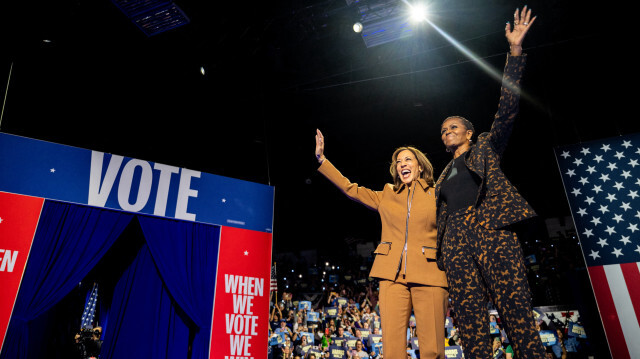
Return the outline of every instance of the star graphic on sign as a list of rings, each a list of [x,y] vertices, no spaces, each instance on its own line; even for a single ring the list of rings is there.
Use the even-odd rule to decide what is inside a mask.
[[[610,146],[609,144],[605,144],[600,148],[605,152],[608,152],[606,151],[610,150]]]
[[[586,210],[582,208],[578,208],[580,209],[576,212],[581,215],[581,217],[587,214]],[[640,219],[640,211],[638,211],[638,216]]]
[[[625,140],[622,145],[623,147],[627,148],[632,146],[631,141]]]
[[[598,251],[591,250],[591,254],[588,255],[593,257],[592,258],[594,261],[595,259],[600,257]]]
[[[615,188],[619,191],[620,189],[624,188],[623,184],[619,182],[616,182],[616,184],[612,186]]]
[[[626,228],[628,229],[633,233],[638,230],[637,224],[629,224],[629,227]]]
[[[566,174],[570,177],[573,177],[571,176],[575,175],[575,171],[573,169],[569,169],[571,170],[568,170]]]
[[[610,180],[609,177],[609,175],[607,174],[601,174],[600,178],[603,182],[607,182],[605,181]]]
[[[609,193],[606,198],[606,199],[610,201],[610,203],[614,201],[615,200],[617,200],[615,196],[615,194],[613,194]]]
[[[620,159],[625,157],[623,153],[624,152],[615,152],[617,153],[613,156],[616,157],[619,161]]]
[[[618,224],[621,221],[623,221],[622,215],[621,214],[617,214],[611,219],[617,222]]]
[[[622,251],[621,250],[621,249],[614,248],[614,252],[613,250],[612,254],[616,255],[616,259],[617,258],[621,255],[623,255]]]
[[[593,231],[590,229],[585,229],[585,232],[583,233],[588,239],[591,236],[593,236]]]
[[[590,153],[590,150],[587,148],[583,147],[581,151],[580,152],[584,155],[586,155]]]
[[[3,220],[0,216],[0,223],[4,222],[3,221]],[[640,212],[639,213],[640,215]]]
[[[588,172],[591,174],[596,171],[594,166],[588,166],[586,170]]]
[[[55,168],[51,168],[50,171],[51,173],[55,173],[56,172]]]
[[[591,222],[595,225],[597,226],[597,225],[601,223],[600,218],[598,217],[592,217],[592,220],[589,222]]]
[[[640,255],[640,245],[637,245],[637,249],[633,251],[637,251]]]
[[[617,165],[615,163],[611,163],[611,161],[607,166],[608,169],[609,167],[610,171],[614,171],[612,170],[617,169]]]
[[[221,203],[226,203],[226,199],[224,198],[223,197],[221,201],[223,202]]]
[[[626,244],[631,242],[629,238],[629,236],[622,236],[620,240],[625,246]]]
[[[597,155],[594,157],[594,161],[598,162],[599,164],[602,160],[603,162],[603,159],[601,155]]]
[[[248,256],[249,254],[249,252],[245,250],[244,253],[245,256]]]
[[[631,176],[630,172],[628,171],[623,171],[621,175],[622,176],[626,178],[624,179],[626,179]]]
[[[582,163],[583,165],[582,159],[576,158],[573,163],[577,166],[581,165]]]
[[[634,216],[637,217],[640,219],[640,211],[637,211],[637,214]]]
[[[585,177],[581,177],[581,179],[577,182],[579,182],[583,185],[586,185],[584,184],[589,183],[588,179]]]
[[[598,194],[601,190],[602,192],[601,186],[599,185],[594,185],[594,188],[592,190],[596,192]]]
[[[633,198],[631,199],[634,199],[639,196],[637,192],[638,191],[630,191],[628,195],[629,196]]]
[[[576,188],[574,188],[572,192],[572,194],[574,194],[576,196],[581,194],[580,189]]]
[[[562,151],[564,152],[560,155],[565,159],[568,157],[570,157],[570,155],[568,151]]]
[[[607,229],[604,231],[607,232],[609,235],[613,235],[611,234],[616,233],[615,228],[612,226],[607,226]]]
[[[640,154],[640,148],[639,146],[635,153]]]
[[[619,207],[625,210],[625,211],[632,208],[631,207],[629,204],[629,203],[622,202],[622,205]]]
[[[603,214],[607,212],[609,212],[608,207],[609,206],[601,205],[599,209],[597,209],[603,213]]]
[[[595,203],[594,199],[592,198],[594,197],[588,197],[585,199],[585,203],[586,201],[589,205]]]
[[[629,165],[633,167],[634,169],[636,165],[639,165],[637,160],[633,159],[631,161],[630,159]]]
[[[607,244],[608,246],[607,240],[602,238],[599,238],[599,241],[596,243],[598,244],[602,247],[606,246]]]
[[[640,185],[640,178],[638,178],[635,184]]]

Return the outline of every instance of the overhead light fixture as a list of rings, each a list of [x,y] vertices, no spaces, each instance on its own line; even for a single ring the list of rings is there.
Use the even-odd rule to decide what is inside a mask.
[[[363,27],[363,26],[360,22],[356,22],[353,26],[353,28],[354,32],[359,33],[362,31]]]

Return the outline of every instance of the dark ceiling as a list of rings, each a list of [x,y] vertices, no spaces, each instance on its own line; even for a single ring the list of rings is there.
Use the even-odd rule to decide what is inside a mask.
[[[1,127],[3,132],[168,164],[276,186],[274,236],[275,250],[321,248],[349,237],[377,240],[380,231],[377,215],[349,201],[315,172],[314,129],[321,128],[327,141],[326,155],[353,181],[378,190],[389,180],[388,165],[393,148],[411,143],[426,152],[439,175],[449,159],[439,139],[438,126],[447,115],[460,114],[472,120],[479,131],[488,130],[498,102],[499,83],[427,24],[411,37],[369,49],[351,27],[356,18],[355,9],[342,0],[304,0],[261,2],[175,0],[191,20],[188,25],[151,37],[146,36],[109,0],[3,1],[0,7],[0,71],[2,97],[12,69]],[[553,152],[555,146],[638,131],[639,124],[611,114],[622,90],[613,85],[620,51],[593,21],[602,16],[598,7],[571,7],[572,2],[553,0],[527,3],[539,17],[525,42],[528,61],[520,116],[503,163],[506,172],[543,218],[569,215]],[[525,4],[513,1],[431,0],[432,21],[498,71],[502,70],[507,47],[503,29],[516,8]]]

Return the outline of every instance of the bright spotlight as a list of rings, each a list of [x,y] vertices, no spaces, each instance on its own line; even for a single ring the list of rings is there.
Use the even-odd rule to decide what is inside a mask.
[[[204,76],[205,75],[205,71],[204,67],[200,67],[200,73]]]
[[[427,14],[428,16],[427,7],[423,4],[417,4],[413,6],[411,6],[411,19],[415,22],[419,22],[428,20],[427,19]]]
[[[359,33],[362,31],[363,27],[363,26],[360,22],[356,22],[353,26],[353,28],[354,32]]]

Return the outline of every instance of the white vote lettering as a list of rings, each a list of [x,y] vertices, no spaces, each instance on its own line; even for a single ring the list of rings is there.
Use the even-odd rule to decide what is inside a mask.
[[[122,169],[117,187],[117,200],[121,209],[132,212],[138,212],[144,209],[149,201],[154,181],[158,182],[153,211],[153,215],[165,216],[169,195],[172,174],[179,174],[178,194],[175,198],[175,218],[196,221],[196,214],[187,212],[189,199],[198,197],[198,191],[190,187],[192,178],[199,178],[202,172],[155,163],[152,170],[150,163],[142,160],[129,159]],[[112,154],[103,177],[103,171],[104,153],[92,150],[89,185],[88,204],[100,207],[105,207],[124,161],[124,157]],[[140,167],[141,173],[139,182],[133,183],[136,169]],[[130,203],[131,190],[137,186],[137,196]]]

